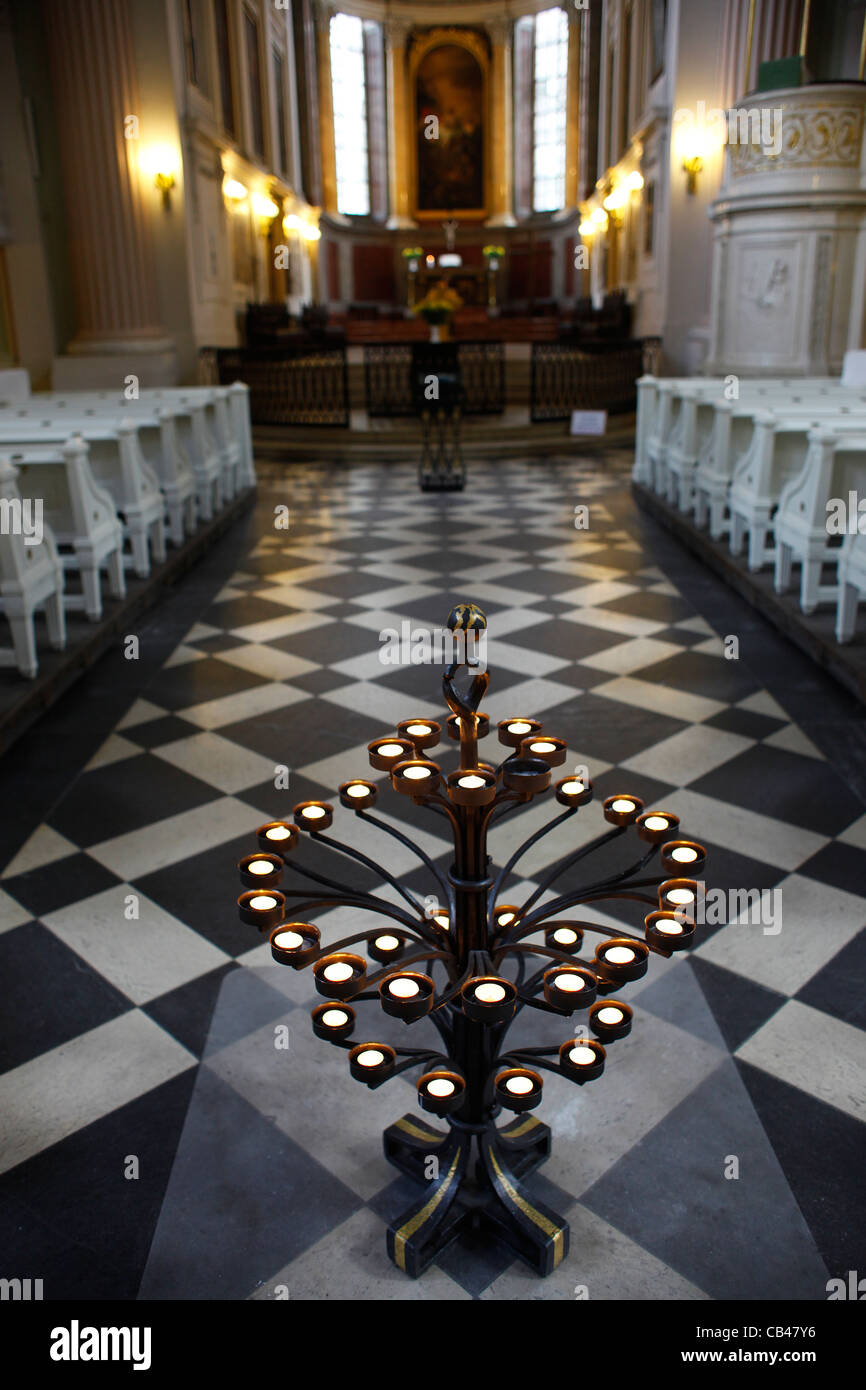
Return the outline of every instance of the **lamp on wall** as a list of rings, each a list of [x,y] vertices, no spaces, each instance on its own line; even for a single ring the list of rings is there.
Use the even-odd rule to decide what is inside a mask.
[[[682,122],[676,136],[675,150],[686,176],[686,193],[691,196],[697,192],[697,175],[702,171],[707,150],[707,133],[690,119]]]
[[[247,199],[247,190],[245,185],[238,180],[229,176],[225,176],[222,186],[223,197],[232,204],[238,205]]]
[[[251,202],[253,211],[258,221],[261,234],[267,237],[272,223],[280,211],[279,206],[268,193],[257,191],[252,194]]]
[[[400,1270],[417,1277],[457,1235],[480,1230],[496,1237],[544,1276],[558,1267],[568,1250],[568,1224],[521,1189],[522,1180],[549,1157],[550,1128],[527,1113],[544,1098],[544,1073],[581,1086],[601,1076],[611,1046],[632,1031],[631,1007],[614,997],[646,973],[651,955],[668,957],[693,945],[699,880],[677,875],[701,872],[707,851],[698,843],[678,838],[679,820],[671,811],[645,811],[640,798],[621,793],[603,801],[606,830],[590,841],[579,833],[521,904],[505,904],[501,894],[522,856],[551,830],[564,836],[567,823],[594,797],[590,779],[575,773],[551,785],[551,772],[566,761],[566,745],[520,711],[499,723],[500,765],[480,760],[478,746],[491,723],[478,709],[490,682],[472,647],[487,626],[479,607],[463,602],[448,617],[456,657],[442,675],[448,735],[459,744],[459,765],[449,772],[430,759],[445,724],[421,716],[368,744],[370,765],[388,775],[393,791],[442,816],[453,832],[453,863],[446,869],[389,818],[372,814],[380,791],[374,782],[355,778],[339,787],[339,802],[372,829],[394,838],[432,878],[433,898],[411,891],[384,867],[388,855],[373,857],[330,833],[335,807],[324,801],[300,802],[293,823],[271,822],[257,831],[260,851],[240,861],[239,918],[267,932],[274,961],[297,970],[312,967],[315,987],[325,1000],[312,1010],[313,1032],[347,1053],[349,1075],[372,1090],[397,1075],[421,1068],[415,1091],[422,1111],[448,1122],[444,1132],[416,1114],[407,1114],[384,1130],[385,1157],[421,1186],[422,1196],[387,1231],[387,1250]],[[500,869],[493,868],[487,849],[488,828],[552,790],[557,814],[515,847]],[[376,873],[388,896],[327,877],[296,862],[295,850],[304,836]],[[366,1003],[409,1026],[424,1019],[431,1027],[420,1046],[391,1046],[370,1021],[353,1043],[357,1007]],[[361,917],[345,938],[325,946],[307,915],[337,907]],[[538,1013],[560,1021],[560,1040],[527,1047],[525,1031],[507,1041],[511,1023]],[[637,905],[644,922],[635,929],[598,923],[592,912],[615,900]],[[625,868],[612,868],[608,852],[619,838],[636,841]],[[579,879],[562,893],[551,885],[572,869]],[[585,867],[599,850],[604,860],[594,871]],[[468,667],[468,686],[458,689],[457,676]],[[585,905],[586,918],[562,918]],[[276,885],[298,874],[302,886]],[[587,1010],[587,1021],[576,1026],[572,1015]],[[334,1099],[322,1088],[321,1105]]]
[[[142,166],[146,173],[152,177],[154,185],[162,195],[163,205],[166,209],[170,209],[170,196],[177,183],[177,172],[179,163],[177,149],[168,145],[153,145],[145,147],[142,156]]]

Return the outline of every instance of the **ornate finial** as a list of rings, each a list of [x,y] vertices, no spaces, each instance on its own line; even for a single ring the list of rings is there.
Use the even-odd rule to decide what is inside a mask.
[[[486,630],[487,622],[484,612],[474,603],[463,603],[455,606],[447,621],[447,627],[453,632],[477,632]]]

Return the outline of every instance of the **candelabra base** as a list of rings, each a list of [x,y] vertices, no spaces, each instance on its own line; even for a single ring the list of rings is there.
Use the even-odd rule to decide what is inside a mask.
[[[564,1220],[542,1204],[530,1201],[519,1183],[550,1156],[551,1129],[533,1116],[520,1115],[499,1130],[492,1124],[471,1129],[454,1126],[445,1134],[420,1117],[409,1113],[386,1129],[383,1136],[385,1155],[401,1172],[426,1185],[425,1195],[388,1228],[387,1251],[396,1265],[411,1277],[418,1277],[455,1238],[471,1231],[482,1231],[502,1242],[543,1277],[560,1265],[568,1250],[569,1228]],[[476,1149],[475,1164],[470,1163]]]

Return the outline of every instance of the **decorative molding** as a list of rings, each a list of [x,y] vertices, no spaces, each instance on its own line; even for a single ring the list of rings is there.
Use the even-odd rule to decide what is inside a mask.
[[[830,166],[855,169],[859,166],[863,132],[863,107],[854,105],[830,105],[799,102],[795,105],[782,105],[782,146],[779,155],[774,155],[759,143],[728,145],[733,177],[765,172],[798,171],[813,168],[825,170]]]
[[[818,236],[813,275],[814,298],[809,333],[809,370],[816,370],[816,362],[824,360],[826,353],[826,342],[830,304],[831,263],[832,237],[826,233]]]

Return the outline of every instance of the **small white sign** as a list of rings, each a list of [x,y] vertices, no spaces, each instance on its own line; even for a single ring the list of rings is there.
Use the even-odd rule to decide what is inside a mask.
[[[606,433],[607,411],[594,411],[574,410],[571,415],[570,435],[602,435]]]

